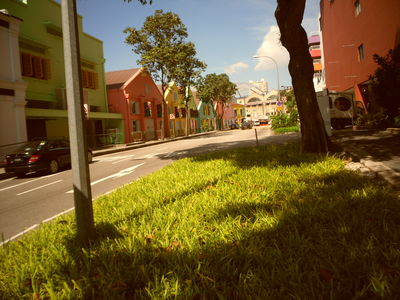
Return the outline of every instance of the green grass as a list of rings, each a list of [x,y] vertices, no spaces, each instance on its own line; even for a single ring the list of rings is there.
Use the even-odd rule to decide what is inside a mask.
[[[272,130],[277,134],[282,134],[290,132],[299,132],[299,127],[297,126],[293,126],[289,127],[285,127],[275,128]]]
[[[0,248],[0,298],[5,299],[268,299],[395,299],[400,293],[400,226],[400,203],[394,192],[381,182],[367,179],[344,169],[343,161],[331,156],[299,155],[295,145],[237,149],[227,152],[219,152],[182,160],[98,199],[93,203],[98,238],[89,249],[79,249],[74,238],[75,227],[73,214],[65,215],[16,241]]]

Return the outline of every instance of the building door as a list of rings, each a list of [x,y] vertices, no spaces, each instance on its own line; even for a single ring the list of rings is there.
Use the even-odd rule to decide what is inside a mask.
[[[28,119],[26,120],[27,130],[27,136],[28,140],[31,140],[37,138],[43,138],[47,137],[46,124],[46,120],[44,119]]]

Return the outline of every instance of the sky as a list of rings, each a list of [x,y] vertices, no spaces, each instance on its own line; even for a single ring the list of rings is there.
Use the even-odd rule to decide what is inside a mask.
[[[289,56],[286,50],[279,42],[279,32],[274,15],[277,0],[154,0],[152,5],[142,5],[137,1],[126,2],[122,0],[77,0],[78,13],[83,17],[83,28],[85,32],[103,41],[106,72],[111,71],[140,67],[137,63],[139,57],[132,51],[132,47],[124,42],[127,35],[123,32],[126,27],[142,28],[146,16],[153,15],[155,10],[160,9],[178,14],[188,31],[188,40],[195,44],[198,58],[205,62],[208,66],[204,74],[214,73],[218,74],[225,73],[229,75],[231,81],[236,83],[254,81],[266,80],[270,89],[276,89],[279,75],[280,86],[291,86],[291,80],[287,67]],[[319,0],[307,0],[306,9],[303,20],[303,26],[309,34],[318,29]],[[278,73],[273,60],[266,58],[252,58],[256,55],[272,57],[278,63]]]

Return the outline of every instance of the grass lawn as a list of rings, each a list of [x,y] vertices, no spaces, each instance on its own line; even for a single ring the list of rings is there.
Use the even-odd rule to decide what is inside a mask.
[[[289,145],[239,149],[213,153],[181,160],[153,174],[99,198],[93,203],[98,238],[89,249],[79,249],[75,242],[74,214],[65,215],[0,249],[0,299],[6,299],[194,299],[394,299],[400,295],[400,204],[396,194],[379,180],[371,180],[344,169],[344,162],[332,156],[302,155],[297,154],[298,145]]]

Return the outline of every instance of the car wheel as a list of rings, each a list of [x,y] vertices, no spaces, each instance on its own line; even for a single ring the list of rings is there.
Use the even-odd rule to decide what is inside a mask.
[[[59,170],[59,164],[57,160],[51,160],[49,164],[49,168],[48,169],[50,173],[57,173]]]
[[[16,175],[19,179],[20,178],[24,177],[25,173],[23,172],[17,172]]]
[[[93,154],[90,152],[88,152],[88,157],[87,161],[88,159],[88,164],[92,163],[93,158]]]

